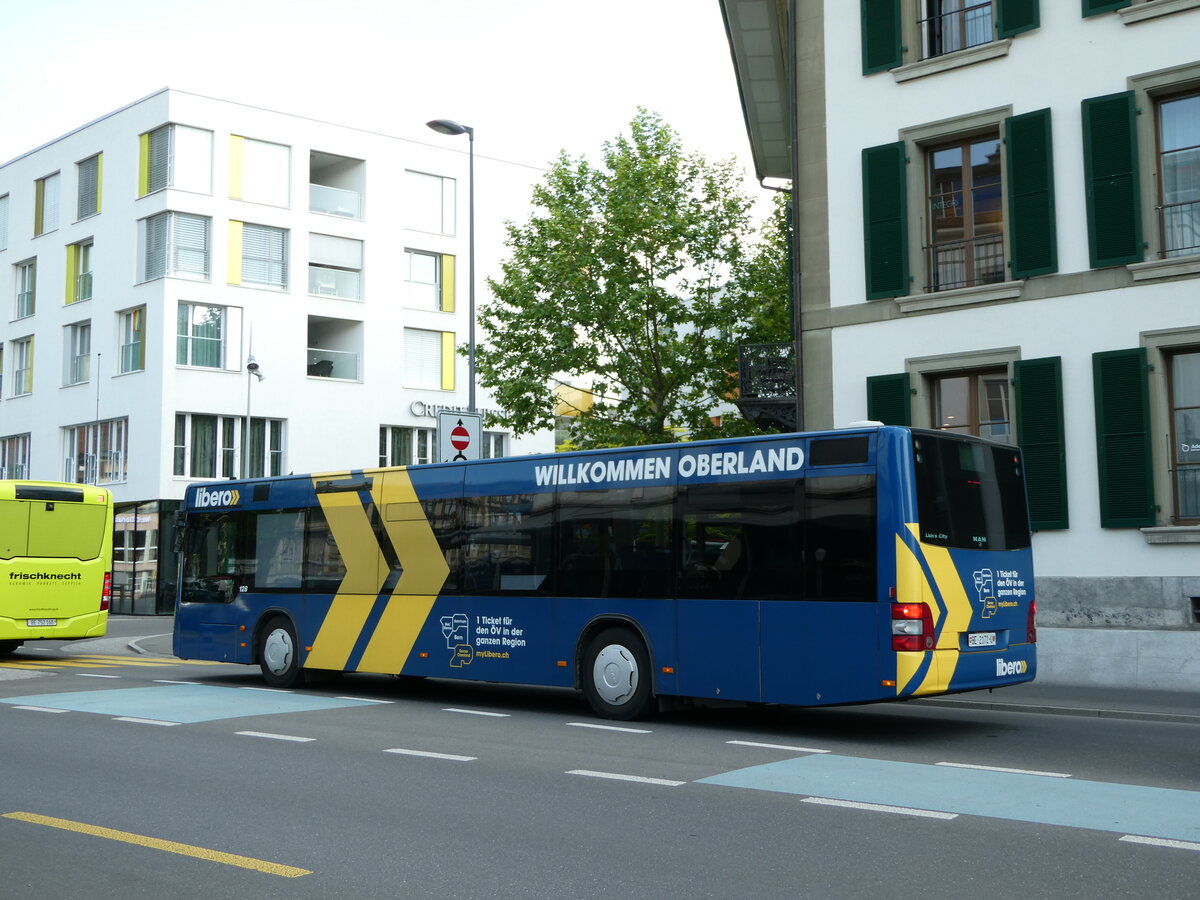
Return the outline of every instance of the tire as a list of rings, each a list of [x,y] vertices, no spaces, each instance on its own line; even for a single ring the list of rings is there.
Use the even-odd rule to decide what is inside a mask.
[[[268,621],[263,627],[260,633],[258,648],[258,658],[263,677],[267,684],[273,687],[286,688],[297,687],[303,684],[304,673],[299,664],[299,651],[295,630],[290,620],[282,616],[276,616]]]
[[[601,717],[619,720],[631,720],[647,714],[652,697],[652,678],[648,652],[642,639],[630,629],[615,627],[604,630],[593,637],[586,646],[582,675],[583,691],[593,710]]]
[[[19,640],[0,640],[0,657],[5,657],[12,654],[16,649],[22,645],[23,641]]]

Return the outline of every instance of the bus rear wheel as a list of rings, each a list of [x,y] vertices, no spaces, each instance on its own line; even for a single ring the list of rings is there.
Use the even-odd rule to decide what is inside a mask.
[[[619,720],[636,719],[647,712],[651,701],[651,678],[648,652],[641,638],[628,628],[608,628],[597,634],[588,642],[584,656],[583,687],[585,696],[595,712],[602,717]]]
[[[19,640],[0,640],[0,657],[4,657],[13,653],[16,649],[22,645],[23,641]]]
[[[277,616],[267,622],[260,632],[258,656],[261,671],[267,684],[273,687],[289,688],[299,686],[303,683],[303,672],[299,666],[298,644],[294,628],[288,618]]]

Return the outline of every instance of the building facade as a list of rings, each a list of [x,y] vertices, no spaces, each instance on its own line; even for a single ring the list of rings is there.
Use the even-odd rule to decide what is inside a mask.
[[[455,350],[467,340],[468,155],[432,135],[428,144],[164,89],[0,166],[0,283],[8,286],[0,310],[0,476],[101,484],[112,489],[118,504],[113,609],[118,612],[167,612],[173,605],[173,514],[188,482],[435,461],[437,412],[467,407],[467,362]],[[481,456],[552,451],[552,434],[519,439],[497,431],[482,433]]]
[[[797,219],[803,396],[807,427],[833,426],[864,418],[986,435],[1023,447],[1035,536],[1039,622],[1072,636],[1055,659],[1075,658],[1097,681],[1163,687],[1200,685],[1200,380],[1200,49],[1200,0],[723,0],[723,8],[759,176],[793,180]]]

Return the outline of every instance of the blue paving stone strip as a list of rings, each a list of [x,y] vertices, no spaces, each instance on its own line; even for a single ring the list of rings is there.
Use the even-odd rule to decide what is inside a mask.
[[[703,783],[834,799],[1097,830],[1200,843],[1200,792],[999,772],[829,755],[808,756],[737,770],[699,780]]]
[[[365,701],[204,685],[164,685],[152,687],[42,694],[0,699],[3,703],[145,719],[189,723],[262,715],[376,705]]]

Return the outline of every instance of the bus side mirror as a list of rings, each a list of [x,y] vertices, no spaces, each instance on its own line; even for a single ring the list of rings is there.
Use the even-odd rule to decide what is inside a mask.
[[[187,518],[185,513],[181,511],[175,514],[174,523],[175,528],[173,545],[176,552],[182,551],[185,541],[187,522]]]

